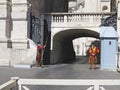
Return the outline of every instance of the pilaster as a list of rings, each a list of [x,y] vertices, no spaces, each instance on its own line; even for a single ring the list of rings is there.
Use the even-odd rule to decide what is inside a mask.
[[[13,27],[12,28],[11,36],[12,44],[12,48],[16,48],[14,49],[18,48],[21,49],[19,48],[23,49],[27,49],[27,26],[28,24],[27,19],[27,15],[28,7],[27,0],[12,0],[12,13],[11,14]]]
[[[118,45],[120,49],[120,0],[118,0],[117,5],[116,3],[117,7],[117,30],[119,38],[118,41]],[[119,55],[118,60],[118,66],[120,69],[120,55],[118,54]],[[119,52],[120,52],[120,51],[119,50]]]
[[[120,2],[118,2],[117,7],[118,8],[117,11],[117,29],[119,37],[120,37]]]
[[[10,35],[11,27],[10,29],[11,21],[11,14],[10,16],[11,10],[11,4],[10,0],[9,1],[7,0],[0,0],[0,63],[1,61],[0,65],[9,65],[10,51],[10,49],[8,47],[8,42]]]
[[[4,42],[6,45],[2,45],[6,47],[7,47],[7,43],[6,43],[8,38],[9,38],[10,29],[10,25],[11,21],[10,23],[11,18],[10,20],[11,15],[10,17],[11,9],[11,2],[10,2],[6,0],[0,0],[0,12],[1,10],[0,15],[0,44],[1,46]]]

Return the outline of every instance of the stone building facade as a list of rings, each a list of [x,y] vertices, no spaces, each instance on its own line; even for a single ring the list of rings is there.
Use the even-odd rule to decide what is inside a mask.
[[[36,46],[34,44],[30,44],[33,43],[32,41],[28,39],[27,35],[28,27],[28,16],[29,6],[27,0],[3,0],[1,1],[0,2],[0,11],[2,11],[2,13],[0,15],[0,47],[0,61],[1,61],[0,65],[5,65],[9,66],[20,63],[33,63],[33,61],[35,58],[36,50]]]
[[[37,41],[33,41],[32,41],[30,37],[31,21],[31,17],[30,15],[41,18],[41,14],[46,13],[54,13],[58,12],[60,13],[67,12],[65,13],[69,12],[69,0],[0,0],[0,12],[1,10],[0,17],[0,58],[0,65],[5,65],[9,66],[17,64],[31,64],[35,62],[36,54],[36,46],[35,42],[37,43]],[[117,15],[118,13],[117,22],[117,30],[119,35],[120,33],[120,1],[118,0],[76,0],[70,0],[71,1],[79,1],[77,2],[76,2],[77,8],[78,7],[75,12],[79,13],[86,12],[90,12],[94,13],[99,12],[109,12],[114,11],[114,7],[117,7]],[[44,34],[49,31],[48,28],[47,29],[44,22],[44,26],[41,21],[40,23],[41,37],[42,38],[41,40],[42,44],[44,44],[46,40],[47,35]],[[48,30],[45,32],[44,32],[45,30],[44,29]],[[75,7],[72,8],[75,8],[76,6]]]

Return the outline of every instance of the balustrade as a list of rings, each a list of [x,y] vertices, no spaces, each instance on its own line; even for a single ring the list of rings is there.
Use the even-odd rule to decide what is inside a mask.
[[[101,20],[102,18],[106,18],[112,15],[113,14],[115,13],[79,13],[81,14],[75,13],[52,13],[51,15],[52,19],[52,23],[69,23],[67,24],[71,23],[75,23],[80,24],[84,23],[85,25],[85,23],[90,24],[95,24],[93,25],[97,24],[99,26],[101,24]]]

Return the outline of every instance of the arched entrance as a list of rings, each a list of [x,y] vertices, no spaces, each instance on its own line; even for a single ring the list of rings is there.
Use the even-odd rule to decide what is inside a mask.
[[[75,52],[73,46],[72,40],[73,40],[80,37],[93,37],[99,39],[99,33],[91,30],[85,29],[69,29],[71,30],[67,30],[59,32],[58,33],[54,35],[53,40],[53,50],[51,52],[51,57],[50,62],[51,64],[62,63],[69,63],[75,61],[76,55],[75,57]]]

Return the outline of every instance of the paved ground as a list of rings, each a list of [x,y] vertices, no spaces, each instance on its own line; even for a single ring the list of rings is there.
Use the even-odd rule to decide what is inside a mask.
[[[0,67],[0,84],[2,84],[7,81],[10,80],[11,77],[17,77],[15,76],[22,78],[27,78],[48,79],[120,79],[120,73],[113,71],[104,71],[100,70],[99,65],[97,66],[98,68],[94,70],[89,70],[89,65],[87,64],[73,63],[75,64],[67,64],[51,65],[45,66],[42,68],[38,67],[26,68],[21,68],[5,67]],[[71,86],[38,86],[33,88],[33,87],[29,87],[33,90],[82,90],[86,90],[87,87]],[[120,87],[107,87],[107,89],[105,90],[120,90]]]

